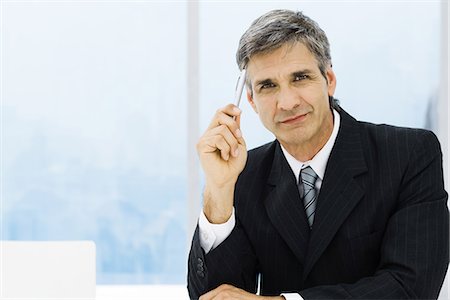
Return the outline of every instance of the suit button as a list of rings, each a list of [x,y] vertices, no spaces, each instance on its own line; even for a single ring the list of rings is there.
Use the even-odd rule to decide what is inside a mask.
[[[203,271],[198,270],[197,273],[197,274],[199,277],[204,278],[204,276],[205,276]]]
[[[199,266],[203,266],[204,264],[203,260],[200,258],[197,259],[198,265]]]

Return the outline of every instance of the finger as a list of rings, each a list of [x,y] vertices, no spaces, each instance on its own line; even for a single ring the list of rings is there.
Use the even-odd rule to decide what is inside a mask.
[[[200,296],[199,300],[210,300],[217,296],[218,295],[220,291],[219,292],[219,288],[216,288],[212,290],[207,293],[202,295],[203,296]]]
[[[224,113],[232,117],[240,115],[241,111],[241,109],[235,105],[233,104],[228,104],[222,109]]]
[[[211,129],[218,126],[222,124],[227,125],[229,125],[232,131],[234,131],[239,128],[233,118],[239,116],[241,112],[239,108],[232,104],[230,104],[225,107],[218,110],[212,120],[207,129]]]
[[[227,115],[223,114],[221,114],[220,116],[219,114],[217,121],[219,125],[226,125],[236,138],[240,138],[242,137],[242,133],[241,133],[239,124],[236,120],[236,119]]]
[[[239,114],[235,119],[236,125],[237,123],[238,128],[240,128],[241,114]]]
[[[231,149],[228,143],[220,136],[215,136],[214,139],[215,140],[214,145],[220,152],[222,159],[226,160],[227,162],[230,156],[230,151]]]
[[[211,153],[220,152],[220,156],[225,160],[228,160],[230,155],[231,148],[230,147],[223,138],[222,136],[218,135],[213,135],[215,136],[205,137],[202,141],[202,142],[197,145],[197,150],[200,155],[203,153],[206,154]]]
[[[223,125],[219,125],[221,126],[215,128],[211,130],[205,134],[205,137],[209,137],[220,136],[224,139],[229,146],[231,151],[231,153],[235,158],[237,155],[237,153],[239,145],[239,139],[236,138],[232,133],[227,126]]]
[[[238,143],[242,145],[246,148],[246,144],[244,139],[243,136],[242,132],[240,128],[241,119],[241,115],[239,115],[236,119],[235,121],[238,127],[238,131],[235,136],[237,137],[238,141]]]
[[[246,143],[244,138],[242,137],[238,138],[237,140],[239,144],[240,145],[244,147],[244,149],[247,149]]]
[[[234,157],[238,157],[241,152],[245,152],[247,148],[245,140],[242,137],[237,139],[228,131],[223,131],[222,133],[220,128],[216,128],[204,134],[200,140],[197,145],[197,151],[199,154],[204,153],[209,153],[214,152],[218,150],[222,150],[222,155],[228,154],[228,156],[221,156],[227,161],[230,155]],[[229,146],[228,153],[224,152],[227,151],[225,146],[219,149],[219,143],[217,137],[224,139]]]
[[[223,284],[218,287],[201,296],[199,299],[200,300],[209,300],[213,299],[222,292],[230,287],[230,286],[226,284]]]

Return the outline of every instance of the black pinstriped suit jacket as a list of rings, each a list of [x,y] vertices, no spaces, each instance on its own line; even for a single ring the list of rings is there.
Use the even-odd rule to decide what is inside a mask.
[[[449,261],[449,214],[446,204],[448,196],[443,187],[442,156],[439,143],[434,134],[429,131],[371,124],[357,121],[341,109],[341,126],[327,165],[318,200],[313,228],[310,232],[293,174],[277,141],[250,151],[247,163],[237,182],[235,192],[235,208],[237,224],[230,236],[221,244],[206,255],[199,244],[198,227],[194,235],[188,265],[188,288],[191,299],[196,299],[202,294],[225,282],[255,293],[257,273],[261,273],[261,295],[278,295],[282,292],[298,292],[304,299],[437,299]]]

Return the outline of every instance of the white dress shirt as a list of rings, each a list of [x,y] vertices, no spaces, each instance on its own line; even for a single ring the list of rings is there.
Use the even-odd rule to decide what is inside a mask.
[[[311,167],[318,176],[315,186],[318,191],[320,190],[326,167],[330,154],[336,140],[340,125],[340,115],[333,109],[334,120],[333,129],[329,139],[324,146],[311,160],[304,162],[299,161],[294,157],[280,144],[283,153],[296,178],[297,184],[299,181],[300,170],[309,166]],[[231,233],[236,223],[234,209],[228,221],[222,224],[213,224],[208,221],[202,209],[199,219],[199,225],[200,245],[206,253],[220,245]],[[299,294],[293,293],[288,293],[286,294],[282,294],[286,300],[304,300]]]

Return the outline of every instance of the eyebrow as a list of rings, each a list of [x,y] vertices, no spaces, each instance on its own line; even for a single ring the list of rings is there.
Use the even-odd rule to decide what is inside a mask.
[[[260,80],[255,83],[255,86],[259,86],[261,85],[273,83],[274,82],[270,79],[262,79],[264,80]]]
[[[304,70],[300,70],[292,72],[290,75],[291,78],[295,78],[295,77],[304,75],[313,73],[313,71],[309,69],[302,69]],[[273,80],[269,78],[265,79],[259,80],[255,82],[255,87],[262,85],[267,84],[273,83]]]
[[[313,71],[308,69],[303,69],[305,70],[300,70],[292,73],[291,75],[292,77],[296,77],[299,76],[313,73]]]

